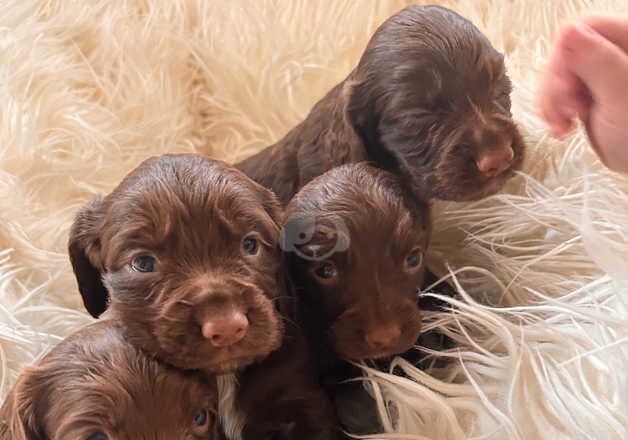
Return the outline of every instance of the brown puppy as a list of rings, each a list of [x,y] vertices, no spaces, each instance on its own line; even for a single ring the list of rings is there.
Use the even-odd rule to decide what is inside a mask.
[[[59,344],[35,366],[25,369],[0,410],[0,439],[5,440],[191,440],[211,440],[220,438],[216,411],[217,399],[215,379],[198,373],[176,370],[148,357],[125,341],[121,325],[112,321],[103,321],[91,325],[74,334]]]
[[[391,174],[363,163],[337,167],[310,182],[291,200],[286,209],[281,246],[288,254],[304,317],[309,321],[316,321],[325,332],[317,338],[327,337],[329,344],[338,357],[353,361],[380,358],[404,352],[412,348],[420,335],[421,319],[418,304],[418,289],[423,281],[424,269],[422,258],[427,248],[430,229],[429,209],[425,204],[417,203]]]
[[[424,280],[423,256],[427,247],[431,226],[428,206],[416,200],[394,175],[362,163],[337,167],[309,182],[295,195],[286,208],[281,244],[286,253],[301,307],[299,318],[316,353],[319,376],[327,392],[336,401],[337,411],[346,430],[356,434],[369,434],[381,431],[374,404],[359,382],[345,382],[360,375],[360,370],[341,360],[353,361],[379,359],[410,351],[420,337],[421,323],[418,290]]]
[[[159,359],[182,369],[199,369],[211,374],[237,373],[237,377],[227,375],[219,377],[220,411],[225,430],[231,439],[263,439],[262,429],[273,431],[294,423],[301,430],[313,430],[305,438],[330,438],[334,419],[327,398],[317,387],[314,375],[307,377],[308,353],[290,316],[291,305],[281,266],[282,256],[278,244],[280,207],[273,194],[226,164],[196,155],[168,155],[147,160],[127,176],[109,196],[92,200],[77,216],[70,235],[69,253],[84,302],[91,315],[98,316],[109,306],[109,316],[122,321],[128,341]],[[265,375],[279,377],[274,386],[248,385],[252,376],[263,382]],[[259,414],[271,409],[268,421],[259,419]],[[251,402],[258,402],[265,407],[258,412]],[[328,411],[331,415],[321,422],[318,417]],[[278,411],[284,405],[291,411]],[[278,393],[279,398],[264,392]],[[317,416],[315,424],[309,419]]]
[[[308,117],[277,143],[236,165],[259,183],[274,190],[284,204],[306,183],[327,170],[345,163],[367,160],[406,179],[416,196],[422,200],[442,199],[459,201],[477,199],[496,192],[522,163],[525,145],[510,112],[511,83],[506,74],[503,58],[472,23],[450,10],[441,7],[415,5],[402,10],[382,24],[371,39],[356,68],[313,107]]]
[[[110,314],[126,324],[129,341],[178,368],[201,369],[214,373],[231,372],[266,356],[279,347],[284,327],[276,307],[278,299],[285,295],[280,267],[280,253],[275,246],[278,234],[279,207],[273,194],[224,164],[195,155],[173,155],[149,159],[128,175],[110,195],[93,199],[77,216],[70,233],[69,254],[86,308],[96,318],[107,308],[110,294]]]
[[[337,167],[309,182],[295,195],[286,208],[281,240],[299,299],[299,319],[315,351],[319,377],[329,395],[335,400],[339,416],[346,430],[356,434],[374,433],[381,430],[373,402],[359,383],[344,381],[360,375],[360,371],[342,360],[358,361],[383,358],[411,350],[419,338],[421,326],[418,292],[424,277],[423,255],[426,250],[431,227],[428,206],[416,200],[394,175],[361,162]]]

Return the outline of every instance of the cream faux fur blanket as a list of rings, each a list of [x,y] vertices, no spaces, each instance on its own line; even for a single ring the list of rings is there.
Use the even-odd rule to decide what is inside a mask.
[[[0,0],[0,397],[5,395],[23,365],[30,363],[60,339],[90,321],[82,307],[66,254],[67,229],[78,207],[96,193],[107,193],[126,173],[147,156],[171,152],[199,152],[234,162],[276,140],[305,116],[312,104],[352,69],[375,26],[409,2],[357,0]],[[591,152],[581,132],[563,142],[551,140],[536,112],[534,93],[539,73],[559,25],[590,9],[615,15],[628,13],[627,0],[452,0],[444,3],[475,22],[504,54],[514,85],[514,115],[526,132],[530,147],[526,167],[500,195],[475,203],[438,205],[430,263],[456,282],[462,295],[455,312],[427,316],[427,326],[440,326],[459,343],[454,351],[434,355],[451,357],[450,367],[425,373],[403,364],[411,380],[370,371],[389,433],[376,438],[407,439],[628,439],[628,179],[606,172]]]

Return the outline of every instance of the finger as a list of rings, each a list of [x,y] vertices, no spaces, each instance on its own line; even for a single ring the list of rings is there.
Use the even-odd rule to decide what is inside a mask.
[[[584,19],[583,23],[588,26],[620,48],[625,52],[628,52],[628,18],[620,18],[604,16],[589,16]]]
[[[595,101],[604,101],[613,102],[617,100],[617,92],[624,93],[625,83],[628,76],[628,55],[621,49],[590,28],[582,25],[578,26],[573,25],[566,28],[558,39],[557,50],[562,51],[562,57],[564,61],[564,67],[578,77],[584,84]]]
[[[540,110],[541,115],[547,124],[551,134],[555,137],[563,137],[570,131],[572,124],[572,118],[567,117],[560,111],[560,107],[555,104],[557,101],[555,89],[551,84],[556,82],[549,78],[544,78],[540,87],[537,97],[537,105]]]
[[[557,137],[563,137],[569,132],[573,125],[573,118],[582,117],[588,113],[590,102],[587,98],[586,89],[582,83],[575,75],[564,68],[565,63],[560,50],[554,50],[541,81],[537,97],[537,104],[553,135]]]

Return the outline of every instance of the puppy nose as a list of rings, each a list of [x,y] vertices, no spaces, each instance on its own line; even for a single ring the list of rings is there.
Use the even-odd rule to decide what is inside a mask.
[[[210,341],[211,344],[216,347],[228,347],[242,340],[246,334],[249,324],[249,322],[245,314],[240,311],[231,311],[226,315],[209,320],[203,323],[201,330],[203,337]]]
[[[494,177],[499,175],[508,169],[514,158],[514,152],[510,144],[497,149],[486,151],[481,154],[476,160],[476,164],[479,171],[488,177]]]
[[[382,349],[396,344],[401,334],[401,328],[397,325],[388,325],[386,326],[377,327],[366,334],[365,338],[368,346],[373,349]]]

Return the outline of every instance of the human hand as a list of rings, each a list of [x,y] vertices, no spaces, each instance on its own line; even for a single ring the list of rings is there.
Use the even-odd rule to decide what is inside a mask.
[[[589,17],[579,24],[572,24],[563,29],[556,43],[541,83],[538,99],[541,112],[555,137],[564,137],[573,127],[574,118],[578,118],[583,121],[591,144],[604,164],[614,171],[628,173],[628,19],[605,17]]]

